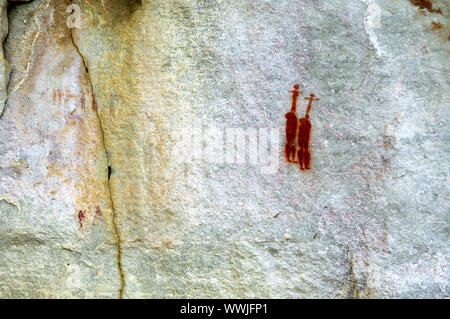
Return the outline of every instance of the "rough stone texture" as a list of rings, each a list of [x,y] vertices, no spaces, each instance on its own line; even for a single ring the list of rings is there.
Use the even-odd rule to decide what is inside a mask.
[[[5,48],[7,59],[13,67],[8,93],[9,99],[3,115],[0,119],[0,218],[0,296],[5,297],[45,297],[54,298],[93,297],[118,297],[120,283],[117,262],[117,242],[112,221],[112,213],[107,183],[107,163],[98,118],[91,110],[91,94],[82,60],[73,44],[63,14],[67,5],[59,1],[34,1],[29,4],[16,6],[9,14],[11,30]],[[86,211],[87,218],[81,228],[78,219],[79,210]]]
[[[448,1],[432,1],[432,8],[418,6],[417,1],[397,0],[242,1],[146,0],[79,1],[82,16],[80,29],[66,27],[68,1],[38,0],[12,7],[9,13],[10,32],[5,45],[6,57],[13,69],[8,89],[8,101],[0,123],[0,297],[122,297],[126,298],[221,297],[333,298],[444,297],[449,295],[448,237],[449,187],[449,81]],[[206,128],[276,128],[281,139],[274,147],[276,171],[265,172],[262,164],[229,164],[217,152],[218,163],[180,158],[176,155],[181,130],[189,127],[198,122]],[[285,163],[282,155],[285,114],[290,106],[289,90],[298,82],[306,95],[313,91],[320,99],[311,109],[313,162],[310,172]],[[307,105],[301,96],[299,110]]]
[[[9,80],[10,72],[10,68],[8,62],[4,59],[3,44],[0,49],[0,116],[2,115],[7,98],[7,87]],[[7,10],[6,12],[7,4],[7,0],[0,0],[0,42],[2,45],[8,33],[8,27]]]

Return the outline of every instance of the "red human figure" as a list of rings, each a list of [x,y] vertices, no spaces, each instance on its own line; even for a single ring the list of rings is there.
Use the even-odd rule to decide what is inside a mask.
[[[319,99],[315,99],[315,94],[310,94],[310,98],[304,98],[309,101],[305,116],[299,120],[299,125],[298,140],[299,150],[297,155],[301,170],[310,169],[310,157],[311,159],[309,148],[309,143],[311,128],[311,124],[309,120],[309,114],[312,105],[312,101],[321,100]]]
[[[286,138],[285,153],[286,161],[292,163],[295,161],[296,149],[295,144],[295,140],[297,129],[297,125],[298,119],[296,113],[297,99],[300,93],[301,93],[299,85],[294,85],[294,90],[288,92],[293,93],[292,105],[290,113],[289,111],[285,116],[287,120],[286,123]]]
[[[297,103],[298,95],[302,93],[298,84],[294,85],[294,90],[288,92],[293,93],[293,97],[291,109],[291,112],[296,112]]]
[[[83,222],[86,217],[86,211],[84,210],[79,210],[78,214],[78,218],[80,226],[81,229],[83,226]]]

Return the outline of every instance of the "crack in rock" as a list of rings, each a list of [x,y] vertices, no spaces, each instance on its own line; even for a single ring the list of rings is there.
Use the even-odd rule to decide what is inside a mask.
[[[101,138],[101,142],[105,151],[107,159],[108,165],[108,179],[107,186],[109,194],[110,203],[113,214],[112,218],[114,230],[117,241],[117,264],[119,272],[121,285],[119,291],[119,298],[122,300],[125,286],[125,275],[123,271],[122,262],[122,255],[121,238],[117,223],[117,217],[114,204],[110,182],[111,167],[112,167],[110,156],[106,146],[105,140],[105,136],[101,118],[99,114],[96,102],[93,85],[88,71],[89,69],[86,60],[75,41],[73,35],[73,29],[69,29],[70,36],[72,43],[80,57],[86,72],[86,77],[90,88],[93,106],[93,110],[97,117],[99,125]]]
[[[0,118],[2,115],[8,98],[7,91],[8,87],[10,78],[11,69],[9,65],[4,56],[4,52],[3,45],[6,38],[8,34],[9,29],[8,25],[7,8],[8,2],[5,0],[0,0],[0,39],[1,43],[0,56],[0,82],[1,80],[0,89]]]

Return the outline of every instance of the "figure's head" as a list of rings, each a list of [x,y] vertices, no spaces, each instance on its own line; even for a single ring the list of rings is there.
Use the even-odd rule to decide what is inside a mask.
[[[299,89],[299,85],[297,83],[295,86],[294,84],[294,89],[298,90]]]
[[[310,97],[314,98],[315,96],[316,95],[312,93],[311,92]]]

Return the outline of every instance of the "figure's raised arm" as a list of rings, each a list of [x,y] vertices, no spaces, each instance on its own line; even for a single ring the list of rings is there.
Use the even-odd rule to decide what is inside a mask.
[[[305,117],[309,117],[309,113],[311,109],[312,103],[312,101],[316,101],[321,100],[317,98],[313,98],[316,96],[312,93],[311,92],[310,97],[305,98],[305,100],[309,100],[308,106],[306,112]]]

